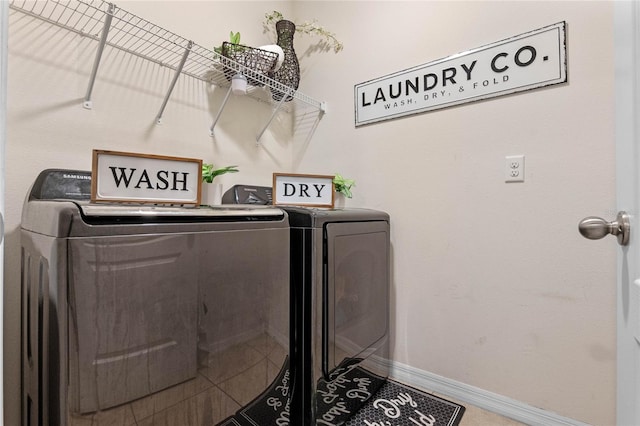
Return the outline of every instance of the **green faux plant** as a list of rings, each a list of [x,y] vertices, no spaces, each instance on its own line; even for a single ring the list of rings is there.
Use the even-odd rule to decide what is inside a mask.
[[[208,183],[212,183],[215,177],[228,173],[235,173],[239,171],[237,168],[239,166],[228,166],[221,168],[215,169],[213,164],[209,163],[202,163],[202,178],[203,182]]]
[[[355,182],[353,179],[349,179],[345,178],[336,172],[333,180],[335,191],[342,194],[348,198],[352,198],[351,188],[355,186]]]
[[[230,32],[229,42],[233,44],[240,44],[240,36],[241,38],[240,32],[233,33],[235,32],[231,31]],[[214,47],[214,50],[217,54],[222,55],[222,46],[217,46],[219,47]]]

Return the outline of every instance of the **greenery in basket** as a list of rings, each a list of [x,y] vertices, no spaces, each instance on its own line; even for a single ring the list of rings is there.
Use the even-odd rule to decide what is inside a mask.
[[[355,186],[355,181],[351,179],[344,178],[344,177],[337,173],[336,173],[334,177],[333,182],[335,187],[335,191],[344,195],[348,198],[352,198],[351,188]]]
[[[215,169],[213,164],[207,163],[203,163],[202,168],[202,178],[203,182],[209,183],[213,182],[214,178],[220,175],[228,173],[234,173],[240,171],[236,168],[239,166],[227,166],[219,169]]]
[[[302,23],[295,23],[296,27],[296,32],[308,35],[312,35],[319,36],[326,47],[326,50],[332,49],[336,53],[340,52],[344,46],[336,37],[334,33],[328,31],[315,20],[311,21],[306,21]],[[279,21],[285,19],[281,12],[273,10],[275,11],[265,14],[265,20],[263,24],[266,32],[269,32],[275,25]]]
[[[241,38],[240,32],[233,33],[235,32],[231,31],[230,32],[229,42],[233,44],[240,44],[240,36]],[[214,46],[214,50],[217,54],[222,55],[222,45],[215,47]]]

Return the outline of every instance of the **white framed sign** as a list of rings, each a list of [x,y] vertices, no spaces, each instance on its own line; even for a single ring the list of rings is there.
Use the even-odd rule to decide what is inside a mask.
[[[333,176],[325,175],[295,174],[287,174],[273,173],[273,187],[272,189],[274,205],[292,205],[314,207],[325,207],[332,208],[334,205],[334,191]]]
[[[501,41],[355,85],[355,127],[381,121],[515,93],[567,82],[566,57],[566,22],[560,22],[555,24]]]
[[[202,181],[202,160],[176,157],[143,154],[100,150],[93,150],[91,202],[107,202],[199,205]]]

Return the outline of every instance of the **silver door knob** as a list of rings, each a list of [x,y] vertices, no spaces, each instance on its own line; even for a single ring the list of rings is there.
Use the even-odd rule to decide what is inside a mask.
[[[601,218],[593,216],[587,217],[579,222],[579,232],[586,238],[595,240],[600,239],[610,234],[617,236],[618,242],[621,246],[625,246],[629,243],[630,229],[630,221],[629,216],[625,211],[619,212],[615,221],[608,222]]]

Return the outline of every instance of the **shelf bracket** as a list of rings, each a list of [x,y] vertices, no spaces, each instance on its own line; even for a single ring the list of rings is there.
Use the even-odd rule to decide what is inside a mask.
[[[230,95],[232,91],[232,87],[230,86],[219,109],[210,128],[210,136],[214,136],[214,129],[221,115],[221,114],[225,107]]]
[[[194,43],[190,40],[184,52],[180,62],[175,71],[175,74],[169,87],[159,111],[156,117],[156,123],[161,125],[162,116],[172,92],[175,86],[185,64],[189,54],[192,48]]]
[[[285,101],[290,95],[292,96],[294,92],[294,90],[289,91],[291,92],[285,93],[284,93],[282,97],[278,102],[271,115],[269,119],[265,125],[259,133],[256,139],[256,145],[259,145],[259,142],[261,138],[266,130],[268,128],[278,112]]]
[[[92,109],[92,105],[91,96],[98,69],[106,42],[111,23],[116,6],[113,3],[109,3],[109,7],[106,14],[101,36],[95,58],[87,90],[83,104],[83,107],[87,109]]]

